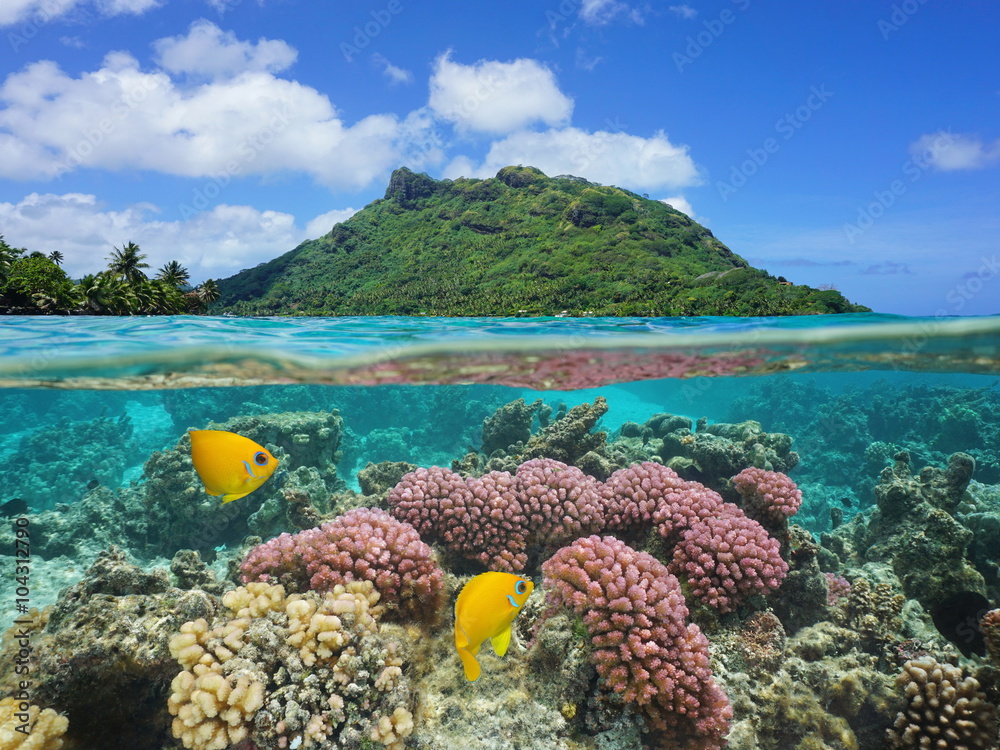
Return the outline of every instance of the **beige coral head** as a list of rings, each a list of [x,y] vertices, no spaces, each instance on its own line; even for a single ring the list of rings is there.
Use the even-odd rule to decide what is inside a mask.
[[[0,701],[0,750],[60,750],[63,746],[63,738],[69,726],[68,719],[50,708],[42,709],[35,705],[12,698],[5,698]],[[17,728],[26,724],[28,728],[27,735]],[[27,714],[28,721],[23,721],[23,714]]]

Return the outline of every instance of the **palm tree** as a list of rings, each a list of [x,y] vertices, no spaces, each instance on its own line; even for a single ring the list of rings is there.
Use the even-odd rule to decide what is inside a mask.
[[[63,254],[59,251],[53,251],[49,254],[48,258],[58,265],[62,266],[61,265],[64,258]]]
[[[182,288],[188,284],[190,276],[190,272],[175,259],[161,266],[155,278],[166,282],[178,288]]]
[[[220,293],[215,281],[211,279],[206,279],[196,290],[199,297],[207,308],[220,297]]]
[[[149,268],[148,264],[143,262],[147,256],[140,252],[140,247],[131,241],[124,245],[122,249],[114,248],[114,252],[108,256],[109,265],[108,269],[111,274],[118,277],[131,284],[136,284],[147,279],[146,274],[140,269]]]

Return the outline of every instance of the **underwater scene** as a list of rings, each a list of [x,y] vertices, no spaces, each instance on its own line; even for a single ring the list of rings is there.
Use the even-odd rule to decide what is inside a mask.
[[[3,552],[0,750],[447,749],[490,750],[836,750],[997,748],[1000,684],[1000,318],[926,319],[856,314],[800,318],[578,319],[290,318],[21,318],[0,320],[0,547]]]

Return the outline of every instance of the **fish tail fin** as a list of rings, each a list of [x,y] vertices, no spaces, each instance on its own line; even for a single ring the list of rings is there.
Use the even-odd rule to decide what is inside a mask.
[[[479,679],[481,672],[481,668],[475,656],[465,649],[459,648],[457,650],[463,665],[465,674],[468,681],[473,682]]]

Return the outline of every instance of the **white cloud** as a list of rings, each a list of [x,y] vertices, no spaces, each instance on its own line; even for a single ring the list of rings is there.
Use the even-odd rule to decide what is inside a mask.
[[[669,6],[669,10],[673,12],[683,19],[688,20],[694,19],[697,15],[697,10],[690,6],[685,4],[681,5]]]
[[[493,143],[483,163],[467,176],[482,177],[491,176],[504,166],[519,164],[535,166],[548,175],[571,174],[596,182],[638,190],[682,187],[699,184],[700,180],[696,166],[689,155],[687,146],[678,146],[671,143],[661,130],[649,139],[620,132],[599,131],[592,133],[570,127],[538,133],[521,131]]]
[[[580,16],[583,21],[592,25],[605,25],[619,16],[625,16],[632,22],[640,25],[645,21],[642,12],[636,8],[632,8],[626,3],[615,0],[582,0],[580,8]]]
[[[349,208],[343,209],[338,209],[332,210],[314,218],[306,224],[305,233],[308,238],[314,239],[320,237],[329,233],[334,225],[345,221],[358,212],[359,209]]]
[[[574,102],[559,90],[553,71],[535,60],[521,58],[510,62],[484,61],[468,66],[451,61],[449,54],[438,57],[430,82],[430,108],[440,117],[455,124],[460,131],[476,131],[494,134],[505,134],[538,122],[553,126],[568,122]]]
[[[259,39],[256,44],[238,40],[232,31],[224,32],[212,22],[202,19],[192,23],[186,35],[158,39],[153,45],[159,65],[173,74],[184,73],[214,78],[237,75],[249,71],[281,72],[291,66],[297,58],[297,51],[282,40]]]
[[[36,62],[9,76],[0,87],[0,176],[14,179],[51,178],[79,168],[150,170],[187,177],[229,177],[297,171],[308,174],[324,185],[358,189],[370,184],[398,165],[414,127],[389,114],[372,114],[352,124],[344,123],[327,97],[313,88],[256,69],[194,87],[181,87],[164,71],[141,71],[136,60],[126,53],[110,53],[98,70],[71,77],[50,61]],[[237,51],[248,65],[273,66],[288,60],[287,54],[258,46]],[[233,47],[220,37],[221,48]],[[195,67],[192,56],[185,63]]]
[[[921,167],[930,166],[942,171],[952,171],[984,168],[1000,162],[1000,139],[986,145],[978,136],[966,134],[958,134],[942,131],[937,133],[923,135],[909,147],[910,153],[916,163]]]
[[[37,31],[37,27],[72,14],[110,16],[129,14],[138,15],[157,7],[161,4],[160,0],[3,0],[0,4],[0,27],[18,24],[23,24],[25,41],[30,28],[31,38]],[[15,38],[10,40],[14,45],[19,41]],[[15,37],[19,36],[15,30]]]
[[[32,193],[16,204],[0,202],[0,223],[10,244],[47,253],[56,250],[63,252],[65,270],[73,278],[102,270],[113,248],[129,241],[135,241],[147,256],[151,275],[169,260],[177,260],[188,268],[195,284],[209,277],[220,278],[276,257],[292,249],[303,240],[325,234],[336,221],[341,221],[356,213],[354,209],[328,212],[308,222],[303,230],[290,214],[244,206],[220,204],[185,221],[164,221],[157,218],[158,208],[148,203],[135,204],[119,211],[103,209],[94,195],[73,193],[59,195]]]
[[[382,68],[383,74],[389,79],[392,84],[410,84],[413,80],[413,74],[408,70],[399,67],[392,64],[382,54],[376,53],[371,58],[374,63]]]
[[[687,199],[680,195],[659,200],[662,202],[683,213],[692,219],[696,219],[696,216],[690,203]]]

